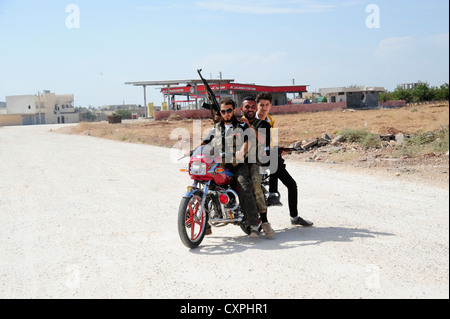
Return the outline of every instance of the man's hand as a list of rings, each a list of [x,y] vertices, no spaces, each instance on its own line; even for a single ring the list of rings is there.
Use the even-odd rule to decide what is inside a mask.
[[[237,151],[236,154],[236,159],[238,160],[242,160],[245,156],[245,152],[241,150],[239,151]]]
[[[253,127],[252,126],[247,118],[243,117],[245,118],[241,118],[237,120],[241,123],[244,123],[248,125],[249,127]]]

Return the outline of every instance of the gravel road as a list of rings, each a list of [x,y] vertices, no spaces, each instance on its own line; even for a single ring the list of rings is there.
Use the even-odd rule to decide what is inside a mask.
[[[170,150],[151,146],[125,143],[90,137],[59,134],[55,131],[59,126],[0,128],[0,298],[296,298],[449,298],[449,190],[391,178],[344,172],[336,168],[289,163],[289,170],[299,183],[301,215],[315,222],[314,228],[297,228],[290,225],[287,206],[270,210],[269,218],[277,234],[271,239],[246,237],[237,226],[214,229],[212,237],[207,237],[199,249],[190,251],[184,247],[178,237],[176,220],[178,207],[182,195],[191,181],[187,175],[178,171],[184,165],[170,160]],[[287,192],[282,187],[283,200],[287,205]]]

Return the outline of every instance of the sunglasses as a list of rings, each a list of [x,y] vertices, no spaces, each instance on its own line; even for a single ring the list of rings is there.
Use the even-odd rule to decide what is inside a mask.
[[[221,110],[221,114],[225,115],[225,114],[229,113],[227,114],[231,114],[233,111],[233,109],[229,109],[225,110]]]

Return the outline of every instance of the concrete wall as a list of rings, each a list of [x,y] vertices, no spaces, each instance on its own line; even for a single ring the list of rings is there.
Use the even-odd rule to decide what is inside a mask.
[[[332,94],[327,94],[327,101],[331,103],[346,103],[347,101],[347,97],[345,93],[342,95],[337,94],[339,93],[330,93]]]
[[[45,124],[45,115],[41,113],[41,121],[39,124],[39,119],[38,114],[9,114],[5,115],[0,115],[0,126],[15,126],[28,125]]]
[[[364,97],[363,100],[364,105],[368,107],[377,107],[379,104],[379,92],[366,92]]]
[[[354,108],[358,108],[362,107],[363,97],[363,93],[361,92],[348,92],[347,94],[346,92],[346,97],[347,107],[352,109]]]
[[[9,115],[0,115],[0,126],[12,126],[23,125],[23,120],[22,115],[18,114],[13,114]]]
[[[155,111],[154,114],[154,119],[157,120],[166,120],[173,114],[175,114],[185,119],[200,119],[211,118],[211,112],[212,111],[203,109],[201,110],[193,110],[171,111]]]
[[[358,109],[356,108],[373,107],[377,107],[378,105],[378,98],[379,92],[375,92],[367,91],[365,92],[346,92],[345,97],[346,95],[347,108]]]
[[[335,109],[346,109],[346,103],[341,103],[331,103],[309,104],[297,104],[278,106],[273,106],[271,110],[270,114],[286,114],[306,112],[314,112],[327,111],[331,111]]]
[[[51,114],[45,114],[45,120],[46,124],[60,124],[79,123],[80,121],[80,113],[61,113],[53,114],[49,113]]]
[[[37,97],[33,95],[24,95],[22,96],[7,96],[6,98],[7,110],[7,114],[33,114],[37,113]]]
[[[379,106],[386,107],[403,107],[407,104],[405,100],[400,100],[396,101],[393,101],[379,102]]]

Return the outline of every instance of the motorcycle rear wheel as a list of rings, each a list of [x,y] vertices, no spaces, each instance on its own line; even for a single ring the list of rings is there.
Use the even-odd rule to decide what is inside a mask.
[[[178,230],[181,241],[187,248],[193,249],[198,247],[204,239],[207,222],[206,210],[204,208],[200,215],[199,215],[202,202],[202,193],[196,193],[188,198],[183,198],[180,204],[178,215]]]

